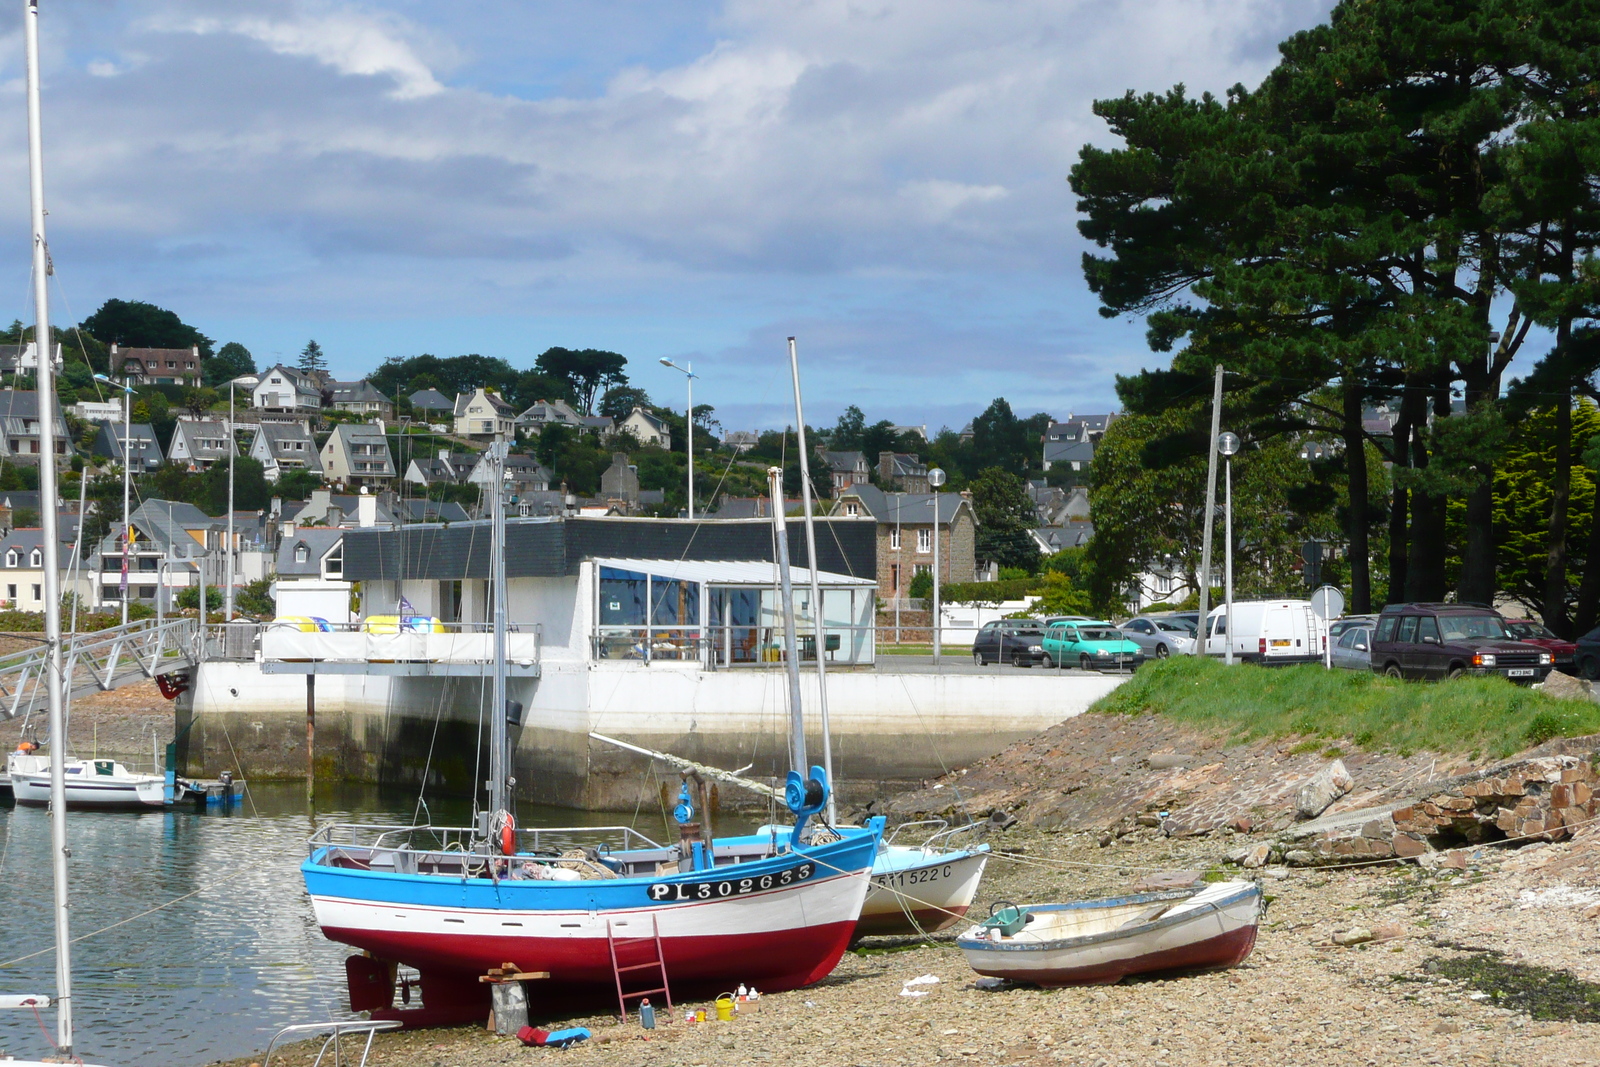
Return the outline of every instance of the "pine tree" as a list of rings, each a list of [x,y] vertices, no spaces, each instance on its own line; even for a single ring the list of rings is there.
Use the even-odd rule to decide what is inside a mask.
[[[311,338],[300,354],[299,369],[304,372],[322,371],[326,370],[326,360],[322,348],[315,340]]]

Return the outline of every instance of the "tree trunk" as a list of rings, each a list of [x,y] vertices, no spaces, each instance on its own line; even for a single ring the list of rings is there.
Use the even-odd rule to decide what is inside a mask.
[[[1567,607],[1569,510],[1572,458],[1572,440],[1571,383],[1563,367],[1561,391],[1557,401],[1556,420],[1555,467],[1551,479],[1552,499],[1547,544],[1547,554],[1542,615],[1545,625],[1561,637],[1572,637],[1572,626]],[[1563,315],[1558,323],[1555,358],[1563,365],[1566,359],[1566,347],[1570,339],[1571,316]]]
[[[1344,380],[1343,413],[1343,432],[1347,465],[1348,523],[1348,555],[1350,570],[1350,613],[1363,614],[1371,611],[1371,566],[1368,521],[1368,479],[1362,427],[1362,397],[1359,379],[1352,373],[1347,373]]]
[[[1408,536],[1409,492],[1396,477],[1392,477],[1391,504],[1389,526],[1389,580],[1385,603],[1400,603],[1405,599],[1408,580]],[[1411,405],[1405,394],[1402,394],[1399,416],[1392,430],[1391,439],[1391,458],[1394,475],[1410,467],[1410,440],[1412,432]]]
[[[1445,509],[1448,502],[1443,495],[1422,491],[1412,491],[1411,535],[1408,558],[1406,600],[1428,602],[1444,601],[1447,589],[1445,562]],[[1412,436],[1412,467],[1419,470],[1428,467],[1429,458],[1422,429],[1426,422],[1425,418],[1418,418]],[[1443,393],[1442,412],[1439,397],[1435,395],[1434,418],[1449,417],[1449,400],[1447,386]],[[1425,395],[1419,391],[1416,395],[1417,407],[1425,404]]]

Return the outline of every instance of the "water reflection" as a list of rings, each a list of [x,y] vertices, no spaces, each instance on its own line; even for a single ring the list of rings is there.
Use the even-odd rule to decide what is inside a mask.
[[[260,1049],[278,1026],[344,1016],[343,960],[349,949],[326,941],[317,928],[298,871],[312,823],[302,785],[252,787],[244,805],[230,813],[75,813],[71,821],[72,934],[79,937],[181,897],[177,903],[74,945],[75,1009],[79,1055],[123,1067],[195,1065]],[[42,808],[0,808],[0,964],[45,949],[43,954],[0,970],[0,993],[54,993],[48,817]],[[318,789],[316,821],[411,822],[416,798],[356,787]],[[521,825],[630,825],[659,840],[665,833],[660,812],[586,813],[523,806],[518,814]],[[0,1050],[36,1057],[49,1052],[31,1013],[0,1012]],[[465,825],[470,813],[462,801],[431,801],[432,820],[445,825]],[[725,819],[719,830],[740,830]]]

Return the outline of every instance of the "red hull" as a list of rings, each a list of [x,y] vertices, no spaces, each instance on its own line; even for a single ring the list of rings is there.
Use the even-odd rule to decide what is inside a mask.
[[[423,1009],[375,1011],[374,1018],[397,1018],[411,1025],[440,1025],[480,1019],[488,993],[477,977],[509,961],[523,970],[550,972],[549,990],[564,1004],[615,1002],[616,989],[605,939],[512,938],[394,933],[331,927],[323,929],[328,938],[366,950],[378,959],[397,961],[414,967],[423,975]],[[707,991],[713,995],[729,985],[728,976],[765,991],[777,992],[812,984],[833,971],[855,933],[855,923],[840,923],[770,933],[669,938],[662,941],[668,975],[674,994]],[[552,1000],[540,990],[541,1003]]]
[[[1241,963],[1252,953],[1259,928],[1253,924],[1219,936],[1177,948],[1079,968],[1062,968],[1048,971],[1019,969],[1013,971],[985,966],[982,973],[1048,988],[1073,985],[1112,984],[1130,976],[1177,971],[1230,968]]]

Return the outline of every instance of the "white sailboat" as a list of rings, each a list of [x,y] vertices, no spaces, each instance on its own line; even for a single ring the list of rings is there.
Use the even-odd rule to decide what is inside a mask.
[[[58,750],[65,737],[61,637],[58,486],[56,481],[54,368],[49,355],[50,333],[47,286],[50,264],[45,236],[38,47],[38,0],[24,0],[24,15],[32,234],[33,289],[39,358],[37,376],[40,448],[39,471],[45,613],[46,671],[49,733]],[[48,766],[54,908],[56,983],[56,1028],[54,1062],[79,1062],[74,1055],[68,891],[67,790],[65,760],[53,759]],[[52,1005],[51,999],[41,995],[15,994],[0,998],[0,1007],[35,1011]],[[43,1067],[44,1061],[7,1060],[6,1067]]]
[[[933,826],[922,822],[897,828],[897,834],[921,826],[926,837],[916,844],[895,844],[891,833],[880,842],[867,895],[857,927],[857,935],[919,935],[944,929],[962,920],[976,895],[989,854],[988,845],[976,841],[974,825],[950,827],[940,822]],[[810,479],[796,340],[790,336],[788,343],[793,389],[805,530],[811,579],[811,611],[819,698],[818,707],[824,753],[822,765],[832,781],[831,737],[824,656],[825,626],[813,514],[813,489]],[[833,795],[829,797],[829,823],[837,823]],[[775,497],[777,511],[782,497]]]

